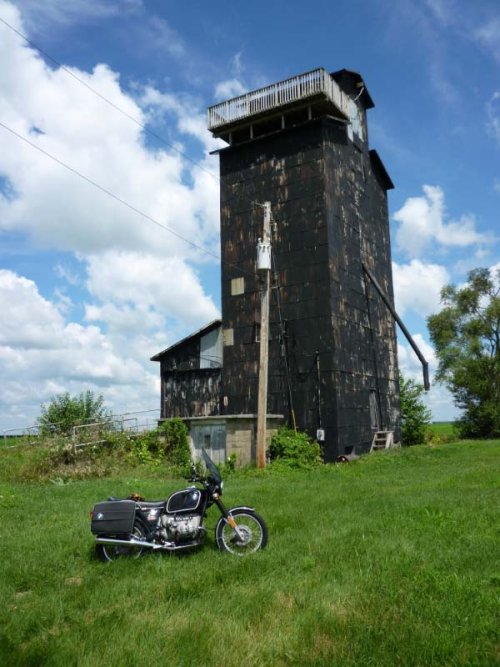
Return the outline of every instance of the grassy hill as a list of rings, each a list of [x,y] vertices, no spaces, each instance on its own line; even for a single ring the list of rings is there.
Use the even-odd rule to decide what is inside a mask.
[[[6,665],[123,666],[156,663],[169,666],[348,665],[498,665],[498,558],[499,442],[487,441],[417,447],[373,454],[353,463],[288,473],[240,473],[226,479],[226,503],[254,505],[269,523],[270,542],[267,550],[243,560],[217,552],[213,540],[216,509],[209,516],[209,537],[204,550],[183,556],[150,554],[137,561],[103,564],[93,559],[93,539],[89,530],[88,512],[97,500],[134,491],[159,499],[183,483],[135,471],[124,476],[59,484],[9,481],[16,471],[14,450],[0,453],[0,517],[2,553],[0,585],[0,663]]]

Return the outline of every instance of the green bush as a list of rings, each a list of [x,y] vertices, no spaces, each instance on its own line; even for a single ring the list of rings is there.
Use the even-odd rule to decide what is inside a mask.
[[[29,477],[42,479],[56,476],[66,479],[82,479],[88,477],[101,477],[123,469],[127,467],[146,466],[154,471],[169,469],[169,473],[184,474],[191,462],[191,456],[188,440],[188,429],[180,419],[173,419],[164,422],[156,429],[136,434],[110,430],[103,435],[104,441],[74,450],[70,439],[61,437],[49,440],[51,446],[46,448],[44,456],[34,465],[30,465],[26,472]]]
[[[162,422],[158,429],[158,433],[160,438],[160,442],[163,442],[163,453],[168,462],[174,465],[182,467],[191,465],[191,454],[188,441],[188,429],[185,423],[179,417]]]
[[[54,396],[48,403],[41,406],[41,412],[38,422],[41,435],[45,436],[52,435],[69,435],[74,426],[96,422],[105,422],[110,416],[104,405],[104,396],[95,394],[89,390],[73,397],[67,392]]]
[[[399,378],[400,388],[401,431],[403,445],[409,446],[419,444],[423,444],[426,440],[426,435],[432,416],[430,411],[425,405],[422,400],[422,395],[424,392],[424,387],[411,379],[405,379],[401,373]]]
[[[283,425],[272,438],[269,450],[271,461],[281,462],[291,467],[313,467],[322,463],[321,454],[321,450],[319,444],[311,439],[306,433],[295,431]]]
[[[129,459],[134,460],[140,464],[148,465],[157,468],[161,465],[164,459],[164,454],[160,446],[158,430],[154,430],[144,432],[130,438],[128,443],[124,446],[129,453]]]

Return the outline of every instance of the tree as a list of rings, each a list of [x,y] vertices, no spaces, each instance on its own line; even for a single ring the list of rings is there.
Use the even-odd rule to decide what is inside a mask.
[[[425,441],[426,429],[431,420],[431,412],[424,404],[421,397],[424,391],[424,387],[411,379],[405,379],[400,372],[399,378],[400,390],[400,403],[402,443],[409,446],[423,443]]]
[[[493,271],[483,268],[469,271],[467,284],[460,289],[450,284],[442,290],[441,296],[444,307],[439,313],[428,317],[428,323],[431,339],[436,349],[439,365],[436,379],[446,385],[454,397],[455,403],[463,412],[458,422],[460,434],[464,437],[500,437],[500,267]]]
[[[72,428],[77,425],[104,420],[110,416],[104,406],[104,399],[102,395],[97,396],[89,390],[73,397],[67,392],[54,396],[49,403],[41,405],[41,414],[37,421],[42,435],[55,434],[66,435],[70,433]]]

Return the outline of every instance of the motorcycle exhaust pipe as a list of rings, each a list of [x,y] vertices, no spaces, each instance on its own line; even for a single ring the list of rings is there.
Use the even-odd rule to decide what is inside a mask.
[[[163,544],[159,544],[136,540],[133,539],[129,540],[123,540],[107,537],[96,537],[96,543],[113,545],[130,546],[138,546],[155,550],[164,550],[173,551],[183,549],[192,548],[198,544],[191,544],[177,545],[171,541]]]
[[[138,546],[146,548],[157,549],[164,547],[158,544],[132,539],[128,540],[123,540],[114,538],[106,537],[96,537],[96,542],[102,544],[116,545],[127,546]]]

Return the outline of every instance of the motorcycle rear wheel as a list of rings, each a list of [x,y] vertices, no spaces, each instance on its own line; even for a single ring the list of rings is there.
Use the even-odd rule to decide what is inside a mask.
[[[96,544],[96,555],[98,559],[104,562],[109,562],[117,560],[119,558],[127,557],[137,559],[142,555],[144,548],[140,546],[133,546],[110,544]],[[141,524],[136,521],[134,524],[131,536],[140,539],[144,539],[146,536],[145,531]]]
[[[256,513],[250,510],[237,509],[230,512],[235,521],[240,535],[231,527],[224,517],[221,517],[216,527],[216,540],[218,547],[221,551],[226,551],[234,555],[242,556],[248,555],[266,547],[268,540],[268,532],[267,527],[263,519]]]

